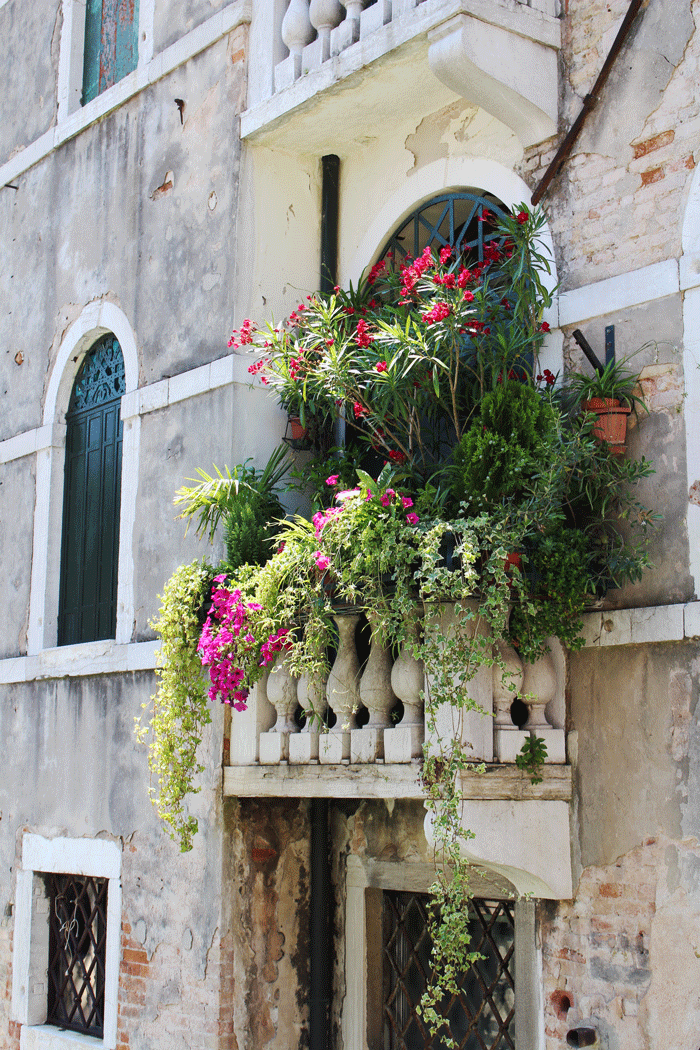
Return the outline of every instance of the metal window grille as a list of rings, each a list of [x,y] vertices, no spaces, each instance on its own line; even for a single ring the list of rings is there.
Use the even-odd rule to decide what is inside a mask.
[[[107,897],[108,879],[60,874],[46,874],[50,906],[47,1022],[60,1027],[102,1037],[104,1023],[105,968]]]
[[[470,902],[471,950],[478,952],[481,957],[467,968],[458,983],[458,994],[447,996],[442,1004],[443,1016],[447,1017],[451,1035],[460,1050],[515,1050],[514,902],[475,899]],[[431,899],[428,895],[385,890],[383,912],[384,964],[384,1050],[439,1050],[445,1045],[440,1036],[432,1036],[417,1012],[430,975],[432,942],[429,931],[429,914]]]
[[[482,218],[485,213],[502,217],[505,213],[504,205],[492,196],[465,191],[439,195],[419,206],[392,235],[378,258],[390,258],[397,269],[406,258],[416,259],[428,245],[437,253],[446,246],[453,247],[457,254],[473,257],[474,261],[483,262],[485,244],[496,238],[491,222]]]

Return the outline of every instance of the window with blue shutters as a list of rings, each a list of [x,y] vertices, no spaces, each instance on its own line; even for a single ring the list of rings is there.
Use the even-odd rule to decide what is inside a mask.
[[[87,0],[86,8],[82,103],[84,105],[135,69],[138,61],[138,16],[139,0]]]
[[[121,397],[125,390],[124,363],[119,343],[111,333],[97,340],[87,354],[75,380],[66,419],[67,423],[58,633],[58,645],[115,637],[122,445]]]

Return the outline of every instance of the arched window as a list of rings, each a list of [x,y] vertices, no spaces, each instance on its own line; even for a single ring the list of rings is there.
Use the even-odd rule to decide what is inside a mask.
[[[378,258],[391,257],[396,268],[408,257],[416,259],[427,246],[431,246],[436,256],[442,248],[449,246],[454,248],[457,253],[473,257],[474,261],[483,262],[484,244],[496,236],[490,221],[481,219],[484,214],[503,216],[506,210],[503,204],[491,195],[474,191],[463,190],[439,195],[423,203],[408,216],[393,233]]]
[[[122,423],[120,417],[120,399],[125,390],[124,360],[118,341],[111,333],[99,339],[87,353],[75,380],[66,417],[67,424],[58,627],[58,644],[63,645],[114,637],[116,625],[117,577],[122,447]]]

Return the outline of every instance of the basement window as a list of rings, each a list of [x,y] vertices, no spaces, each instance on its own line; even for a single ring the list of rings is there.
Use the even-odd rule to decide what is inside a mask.
[[[114,1050],[117,1042],[117,1009],[121,919],[121,848],[113,841],[94,839],[45,838],[34,834],[23,835],[21,864],[16,881],[12,966],[12,1018],[22,1025],[21,1046],[27,1050],[55,1050],[59,1037],[62,1050]]]

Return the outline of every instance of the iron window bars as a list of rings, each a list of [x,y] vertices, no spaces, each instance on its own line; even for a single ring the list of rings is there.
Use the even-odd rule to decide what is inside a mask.
[[[493,901],[474,899],[470,902],[471,949],[482,956],[467,968],[458,983],[458,993],[448,995],[442,1003],[443,1013],[449,1020],[450,1032],[459,1050],[515,1050],[514,905],[512,901]],[[433,1036],[417,1012],[430,975],[430,957],[432,945],[429,930],[430,895],[386,890],[383,895],[384,991],[384,1050],[439,1050],[444,1045],[439,1036]]]
[[[104,1025],[105,967],[107,899],[108,879],[54,873],[45,875],[50,904],[49,931],[48,1000],[47,1023],[86,1034],[102,1037]]]
[[[493,196],[464,191],[439,195],[422,204],[409,215],[392,235],[378,258],[390,258],[396,270],[409,257],[415,260],[428,245],[437,253],[444,247],[452,247],[458,255],[465,255],[481,263],[484,258],[484,245],[497,237],[490,221],[480,219],[485,211],[502,218],[506,213],[505,206]]]

